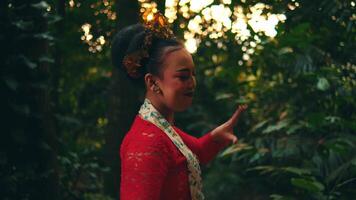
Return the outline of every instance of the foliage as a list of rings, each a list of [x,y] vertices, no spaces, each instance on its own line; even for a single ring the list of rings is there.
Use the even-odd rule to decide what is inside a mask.
[[[60,171],[59,179],[62,199],[101,199],[105,200],[112,199],[108,194],[105,194],[104,181],[104,176],[111,171],[102,159],[103,149],[105,142],[104,134],[107,123],[106,114],[108,99],[108,86],[110,82],[111,72],[111,63],[109,55],[110,51],[109,47],[110,43],[108,39],[114,31],[115,23],[113,16],[114,8],[111,1],[107,4],[102,1],[89,1],[73,1],[65,5],[65,13],[61,20],[53,30],[57,38],[55,54],[60,56],[58,74],[59,78],[57,88],[59,93],[58,98],[56,117],[60,133],[59,140],[61,150],[58,156]],[[56,7],[55,2],[52,7]]]
[[[223,30],[222,36],[217,38],[206,35],[194,35],[199,41],[199,47],[193,55],[196,64],[198,85],[194,104],[187,112],[177,114],[177,124],[188,132],[198,136],[209,131],[230,116],[238,103],[249,103],[249,110],[240,118],[236,131],[240,143],[224,150],[217,159],[204,168],[204,188],[208,199],[272,199],[276,200],[311,199],[352,199],[356,194],[356,160],[355,71],[355,2],[350,0],[342,1],[327,1],[285,0],[263,2],[269,7],[261,13],[283,13],[286,17],[285,23],[278,23],[276,36],[270,37],[247,26],[251,36],[243,42],[230,30]],[[4,125],[1,136],[0,166],[1,170],[0,185],[4,199],[50,199],[50,193],[57,194],[57,199],[114,199],[105,189],[104,176],[114,174],[102,158],[108,121],[107,117],[109,93],[108,86],[113,78],[109,53],[111,38],[115,32],[116,20],[115,1],[110,0],[30,1],[1,1],[1,23],[5,30],[0,35],[5,52],[1,56],[4,66],[1,70],[1,102]],[[190,20],[203,14],[203,10],[195,11],[181,9],[173,25],[177,35],[184,37]],[[246,16],[259,1],[212,1],[211,5],[224,5],[233,10],[239,5]],[[212,21],[204,21],[203,31],[213,26]],[[251,48],[248,59],[242,59]]]
[[[1,70],[0,86],[2,96],[0,104],[1,104],[2,121],[0,159],[1,173],[0,175],[1,195],[3,199],[20,199],[39,198],[41,195],[46,198],[50,197],[50,194],[40,194],[46,190],[54,195],[57,195],[55,169],[54,152],[52,148],[54,143],[52,139],[55,132],[52,128],[53,121],[49,115],[51,111],[51,107],[47,91],[51,90],[50,79],[48,78],[49,66],[53,63],[53,59],[48,50],[48,46],[53,45],[53,34],[48,31],[47,26],[55,21],[54,16],[47,12],[48,3],[34,0],[26,1],[14,1],[8,0],[1,2],[0,6],[2,31],[0,37],[3,50],[1,54],[2,65]],[[36,46],[36,48],[30,48]]]
[[[96,55],[87,51],[89,47],[99,44],[109,46],[108,41],[104,44],[100,41],[94,44],[83,44],[80,39],[82,33],[81,26],[86,23],[100,24],[100,28],[95,29],[91,33],[96,40],[102,35],[109,36],[114,29],[115,23],[108,23],[106,15],[99,13],[96,17],[86,18],[94,15],[95,10],[90,7],[101,9],[104,3],[95,1],[75,2],[76,7],[71,6],[63,1],[16,1],[8,0],[1,2],[1,23],[4,28],[0,38],[7,52],[1,55],[4,66],[1,71],[1,90],[4,97],[1,102],[3,117],[2,143],[1,154],[1,182],[2,198],[10,199],[111,199],[103,192],[103,174],[110,170],[101,161],[101,149],[104,143],[104,129],[107,122],[105,118],[106,104],[106,87],[110,78],[110,71],[109,48],[101,51],[96,47]],[[65,13],[58,13],[62,5]]]
[[[239,127],[240,144],[227,149],[222,155],[221,159],[210,166],[205,179],[206,191],[211,199],[287,199],[349,199],[355,195],[356,168],[354,164],[356,144],[355,129],[355,75],[355,53],[349,50],[355,48],[354,27],[345,28],[345,24],[352,24],[351,19],[332,15],[324,9],[330,9],[333,4],[325,2],[321,4],[299,1],[301,8],[294,11],[286,10],[287,22],[278,28],[279,35],[272,39],[265,38],[263,48],[253,55],[250,63],[237,69],[229,66],[236,60],[223,58],[232,51],[212,49],[210,53],[221,58],[223,67],[216,76],[199,77],[199,81],[204,83],[205,91],[197,97],[202,108],[194,108],[194,117],[204,118],[205,123],[220,121],[222,116],[225,120],[235,107],[231,102],[248,102],[250,112],[244,116]],[[340,12],[346,15],[355,9],[348,5],[332,11],[340,16]],[[196,64],[203,67],[201,74],[211,67],[219,67],[203,59]],[[207,49],[200,49],[197,57],[204,57],[207,53]],[[206,126],[200,122],[189,126]],[[220,106],[216,109],[212,108],[214,104]]]

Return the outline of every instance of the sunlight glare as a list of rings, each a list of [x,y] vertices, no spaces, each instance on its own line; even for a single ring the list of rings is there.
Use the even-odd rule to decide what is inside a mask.
[[[184,26],[180,25],[182,28],[187,27],[188,31],[184,33],[185,44],[190,53],[194,53],[197,49],[201,37],[208,37],[212,39],[224,38],[225,32],[230,31],[235,34],[235,38],[237,43],[243,46],[246,46],[245,53],[242,60],[246,60],[250,59],[250,55],[254,53],[256,49],[260,48],[261,39],[258,35],[262,36],[263,35],[273,38],[278,34],[276,28],[279,23],[284,23],[287,17],[283,14],[270,13],[271,6],[263,3],[258,3],[248,8],[243,8],[242,6],[236,5],[232,11],[229,5],[231,4],[231,0],[222,0],[220,4],[213,4],[214,0],[166,0],[166,6],[165,15],[170,23],[173,23],[177,18],[177,8],[178,6],[180,15],[189,20]],[[298,7],[299,5],[296,1],[292,1],[293,6]],[[147,0],[139,0],[142,2],[147,2]],[[192,19],[191,15],[195,15]],[[243,3],[246,1],[240,1]]]
[[[192,53],[196,52],[197,48],[197,40],[194,38],[190,38],[185,41],[185,46],[187,50],[191,53]]]
[[[201,11],[201,10],[214,2],[214,0],[190,0],[190,10],[197,13],[197,12]]]
[[[231,5],[229,4],[231,4],[231,0],[223,0],[222,3],[225,4]]]

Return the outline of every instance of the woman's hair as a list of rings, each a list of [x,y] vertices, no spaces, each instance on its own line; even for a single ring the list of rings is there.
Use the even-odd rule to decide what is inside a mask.
[[[141,79],[146,73],[150,73],[157,76],[160,76],[163,68],[162,64],[164,55],[170,51],[179,49],[183,47],[182,42],[181,42],[175,38],[162,38],[151,34],[150,43],[148,46],[145,46],[149,32],[144,25],[140,24],[136,24],[127,27],[118,32],[115,36],[113,40],[111,53],[113,65],[118,68],[123,70],[131,79]],[[148,55],[138,59],[137,63],[141,67],[137,67],[137,71],[136,76],[132,76],[127,70],[124,65],[124,59],[128,56],[136,53],[142,51],[142,47],[146,49]]]

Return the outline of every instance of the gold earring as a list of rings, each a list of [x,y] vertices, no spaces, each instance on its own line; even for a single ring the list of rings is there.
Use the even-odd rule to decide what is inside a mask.
[[[154,92],[158,93],[159,95],[160,91],[160,88],[157,86],[154,87]]]
[[[160,93],[160,89],[154,81],[153,83],[153,87],[154,85],[153,91],[156,93]]]

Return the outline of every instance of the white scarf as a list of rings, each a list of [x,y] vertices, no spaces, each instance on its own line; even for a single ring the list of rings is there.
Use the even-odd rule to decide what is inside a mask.
[[[166,119],[156,110],[150,101],[146,98],[140,109],[139,113],[141,118],[152,123],[162,130],[171,140],[184,156],[186,157],[187,161],[188,173],[190,189],[192,200],[203,200],[204,196],[202,192],[202,186],[201,171],[200,167],[199,162],[196,155],[187,147],[181,138]]]

